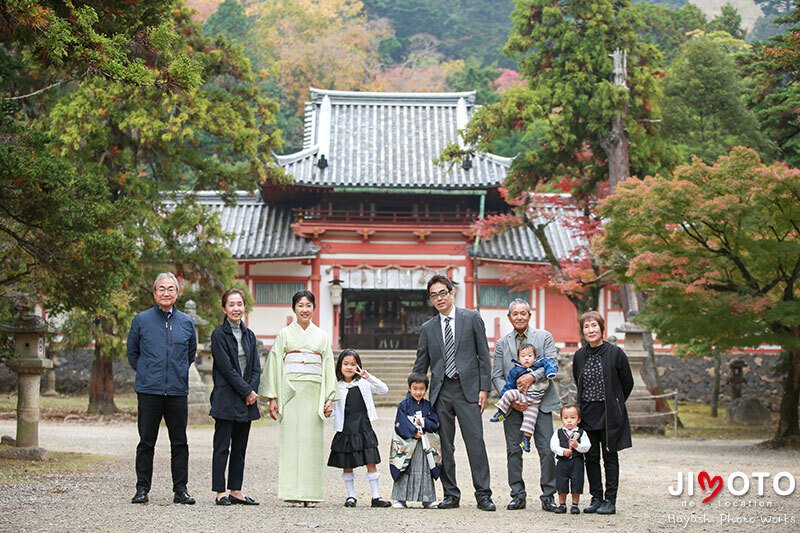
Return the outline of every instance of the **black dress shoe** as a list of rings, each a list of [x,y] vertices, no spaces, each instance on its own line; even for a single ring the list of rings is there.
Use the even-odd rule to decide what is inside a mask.
[[[449,496],[447,496],[440,502],[437,508],[440,509],[451,509],[460,507],[460,499]]]
[[[177,503],[185,505],[195,505],[195,499],[191,496],[185,491],[175,492],[174,494],[173,503]]]
[[[232,505],[231,501],[228,496],[224,496],[215,500],[215,505],[222,506],[228,506]]]
[[[239,499],[231,495],[227,496],[232,504],[247,505],[255,506],[253,505],[259,505],[259,502],[256,501],[249,496],[245,496],[244,499]]]
[[[493,501],[489,498],[485,498],[477,502],[477,506],[479,510],[486,511],[496,511],[496,506]]]
[[[615,504],[613,502],[606,500],[597,510],[597,514],[604,515],[608,515],[615,514],[616,512]]]
[[[381,497],[376,497],[378,498],[372,498],[371,501],[371,507],[380,508],[387,508],[392,506],[391,502]]]
[[[356,507],[357,503],[357,499],[354,497],[347,497],[344,503],[344,507],[351,508],[352,508]]]
[[[583,512],[588,514],[595,513],[602,505],[604,503],[603,500],[592,498],[590,505],[584,508]]]
[[[542,510],[549,512],[556,512],[559,507],[552,499],[547,498],[541,500]]]
[[[138,489],[135,494],[131,501],[132,504],[143,504],[149,501],[148,493],[145,490]]]
[[[526,499],[522,498],[513,498],[507,506],[507,510],[520,510],[526,508]]]

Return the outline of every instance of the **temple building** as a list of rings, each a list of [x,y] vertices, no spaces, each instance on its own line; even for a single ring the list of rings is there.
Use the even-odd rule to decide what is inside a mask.
[[[469,227],[478,217],[509,210],[498,192],[512,160],[485,152],[456,165],[436,162],[445,146],[459,140],[458,131],[464,128],[475,109],[475,93],[371,93],[311,89],[311,99],[305,106],[304,147],[297,153],[275,157],[291,179],[288,184],[266,183],[256,195],[239,194],[235,205],[226,205],[217,194],[201,193],[201,201],[219,211],[224,230],[231,235],[230,250],[238,263],[239,275],[255,299],[246,321],[268,347],[279,330],[293,318],[289,299],[296,290],[310,289],[318,298],[314,321],[330,335],[335,348],[398,351],[415,350],[420,325],[435,313],[426,295],[426,280],[436,273],[447,274],[456,284],[456,306],[479,309],[485,321],[490,344],[512,328],[506,317],[508,302],[516,296],[530,301],[533,315],[532,325],[550,330],[561,348],[576,348],[579,339],[576,311],[568,300],[551,287],[543,286],[513,293],[501,280],[503,264],[545,262],[543,251],[531,231],[520,227],[486,241],[477,241]],[[605,289],[600,308],[610,333],[623,322],[617,292]],[[560,224],[550,224],[548,229],[558,255],[567,255],[575,245],[575,237]]]

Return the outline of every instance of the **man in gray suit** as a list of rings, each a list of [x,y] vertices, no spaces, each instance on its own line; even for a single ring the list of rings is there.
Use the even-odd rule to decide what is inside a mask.
[[[530,328],[529,323],[531,318],[530,307],[527,301],[515,298],[509,305],[508,317],[514,329],[496,341],[492,374],[493,385],[500,393],[506,382],[506,376],[513,366],[512,360],[516,360],[518,347],[525,342],[534,345],[537,356],[543,355],[552,359],[557,365],[557,351],[552,335],[545,330]],[[542,493],[540,497],[543,510],[552,512],[558,508],[554,500],[556,489],[556,472],[553,455],[550,449],[550,442],[553,432],[552,412],[560,409],[561,404],[556,385],[551,381],[540,403],[539,413],[534,432],[534,441],[540,460],[540,482]],[[522,434],[520,428],[523,418],[521,412],[527,404],[513,403],[514,409],[510,410],[504,421],[504,430],[507,449],[508,478],[512,500],[506,508],[512,510],[524,509],[526,505],[526,492],[522,472],[523,463],[521,446]],[[543,367],[532,374],[524,374],[517,382],[518,386],[525,390],[536,381],[546,380]]]
[[[495,511],[496,507],[491,498],[489,462],[483,438],[482,416],[491,384],[490,357],[484,324],[478,312],[454,307],[454,286],[447,276],[435,275],[427,283],[428,296],[439,313],[422,325],[413,371],[424,373],[431,370],[430,400],[439,417],[442,454],[442,482],[445,498],[438,504],[439,509],[459,508],[461,494],[456,482],[456,472],[454,456],[455,422],[457,417],[469,460],[478,508],[485,511]]]

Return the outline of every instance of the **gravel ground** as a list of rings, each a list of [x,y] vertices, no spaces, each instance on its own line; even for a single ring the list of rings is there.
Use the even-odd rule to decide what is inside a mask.
[[[369,509],[369,492],[363,469],[357,472],[358,508],[342,508],[345,495],[338,469],[326,468],[326,500],[315,509],[292,508],[277,499],[278,426],[271,421],[257,423],[251,432],[244,491],[262,503],[257,507],[215,507],[210,489],[212,426],[190,428],[190,492],[199,501],[194,507],[171,504],[168,439],[163,426],[156,452],[154,483],[147,506],[129,504],[135,486],[134,451],[138,440],[135,423],[43,422],[40,427],[40,445],[54,451],[88,452],[112,456],[90,473],[35,477],[22,485],[0,490],[0,531],[137,531],[209,531],[429,531],[634,531],[800,531],[800,485],[788,497],[775,494],[771,477],[766,479],[763,497],[759,496],[753,472],[789,472],[796,480],[800,474],[800,452],[761,450],[751,441],[694,441],[635,436],[634,447],[621,453],[621,487],[615,516],[555,514],[543,512],[538,505],[538,461],[535,453],[525,456],[529,508],[515,512],[504,510],[509,498],[506,482],[505,454],[501,428],[484,420],[497,513],[479,512],[471,496],[471,480],[463,445],[457,441],[458,476],[463,496],[460,510]],[[706,505],[700,502],[708,494],[695,484],[694,495],[670,496],[666,488],[675,484],[678,473],[703,471],[726,478],[734,472],[743,472],[752,482],[748,494],[733,496],[724,482],[720,494]],[[392,430],[393,410],[383,408],[375,428],[385,448]],[[391,478],[385,464],[380,469],[383,496],[391,493]],[[0,421],[0,435],[15,435],[15,421]],[[330,421],[326,428],[328,443],[332,435]],[[441,485],[437,483],[437,492],[441,498]]]

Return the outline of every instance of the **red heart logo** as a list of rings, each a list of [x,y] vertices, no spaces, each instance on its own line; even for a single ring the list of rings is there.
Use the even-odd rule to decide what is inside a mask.
[[[711,489],[711,494],[701,501],[703,503],[707,503],[715,497],[721,490],[723,483],[722,476],[717,475],[712,478],[706,471],[700,471],[697,477],[698,483],[703,490]]]

